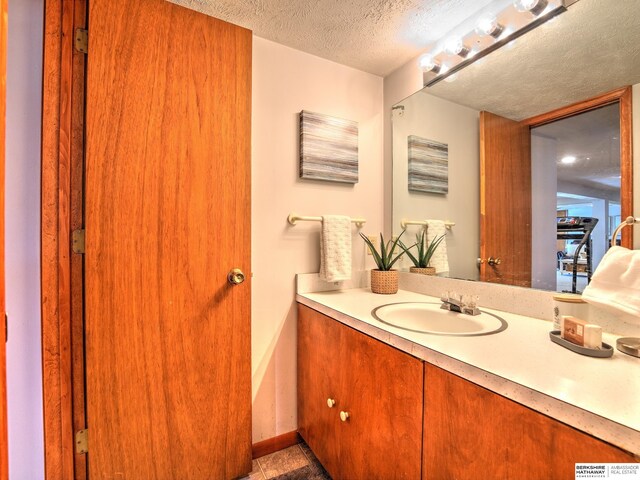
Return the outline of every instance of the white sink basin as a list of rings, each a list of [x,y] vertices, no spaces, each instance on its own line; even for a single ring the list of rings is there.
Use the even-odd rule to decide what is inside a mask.
[[[371,311],[374,318],[386,324],[399,328],[415,332],[439,335],[464,336],[477,336],[494,334],[505,330],[509,326],[505,320],[491,313],[483,312],[475,316],[448,311],[440,308],[440,303],[422,302],[407,302],[383,305]]]

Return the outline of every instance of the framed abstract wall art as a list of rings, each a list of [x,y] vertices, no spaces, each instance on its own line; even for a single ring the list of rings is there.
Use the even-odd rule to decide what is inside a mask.
[[[412,191],[444,194],[448,194],[448,146],[449,145],[412,135],[408,137],[408,189]]]
[[[358,126],[357,122],[302,110],[300,114],[300,178],[306,179],[321,180],[354,184],[358,182]]]

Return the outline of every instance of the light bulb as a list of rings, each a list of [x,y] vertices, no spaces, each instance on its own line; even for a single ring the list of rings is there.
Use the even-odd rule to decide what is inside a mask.
[[[435,61],[431,55],[425,55],[420,58],[419,63],[421,69],[425,72],[433,72],[437,74],[440,71],[441,65]]]
[[[548,0],[516,0],[514,3],[514,7],[521,12],[529,12],[536,16],[540,15],[544,11],[548,4]]]
[[[577,159],[575,158],[577,157],[569,155],[567,156],[566,156],[561,159],[561,163],[567,165],[575,163]]]
[[[456,72],[449,76],[444,79],[445,82],[450,83],[454,82],[458,77],[458,72]]]
[[[480,18],[477,23],[475,30],[477,34],[491,36],[495,38],[498,38],[504,30],[504,26],[498,23],[496,17],[490,16],[486,16]]]
[[[459,37],[452,37],[446,41],[445,50],[449,53],[453,55],[457,55],[463,58],[467,56],[469,52],[469,48],[463,44],[463,40]]]

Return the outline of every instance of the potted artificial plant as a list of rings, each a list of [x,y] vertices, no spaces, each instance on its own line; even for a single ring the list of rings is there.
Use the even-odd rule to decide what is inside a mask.
[[[393,294],[397,292],[398,288],[398,274],[397,270],[392,270],[393,265],[405,254],[406,250],[402,250],[397,255],[395,252],[401,237],[404,231],[393,241],[385,242],[382,234],[380,234],[380,247],[379,252],[369,238],[361,233],[360,234],[370,251],[378,268],[371,270],[371,289],[373,293],[386,294]]]
[[[446,236],[442,235],[433,239],[428,245],[425,245],[425,233],[423,229],[422,233],[416,235],[416,244],[410,247],[406,247],[401,241],[399,243],[401,247],[411,260],[415,266],[410,267],[410,272],[428,275],[435,275],[436,271],[435,267],[431,267],[429,264],[437,248]],[[410,250],[414,246],[416,246],[416,255],[413,255]]]

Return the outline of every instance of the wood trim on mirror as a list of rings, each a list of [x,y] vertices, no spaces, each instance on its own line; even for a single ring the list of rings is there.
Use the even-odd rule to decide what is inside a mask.
[[[616,103],[620,104],[620,157],[621,187],[620,191],[621,203],[621,215],[623,219],[633,214],[633,150],[632,127],[632,86],[627,86],[545,113],[523,120],[521,124],[528,125],[531,129],[539,126],[602,107]],[[633,228],[622,229],[621,245],[627,248],[632,248],[633,242]]]
[[[568,117],[577,115],[595,109],[618,102],[628,94],[631,99],[631,86],[627,86],[569,105],[523,120],[522,123],[533,128]]]

